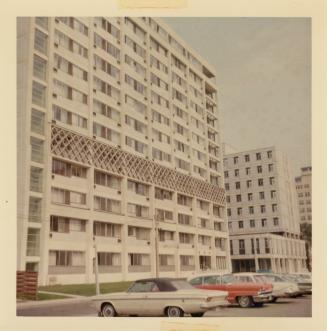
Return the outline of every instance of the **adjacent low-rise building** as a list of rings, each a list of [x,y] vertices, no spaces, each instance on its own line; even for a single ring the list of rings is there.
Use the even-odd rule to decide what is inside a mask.
[[[311,225],[312,219],[312,204],[311,200],[312,188],[312,166],[306,167],[301,167],[301,175],[295,178],[295,182],[298,199],[298,203],[300,218],[300,223],[310,223]]]
[[[300,238],[299,217],[295,187],[288,158],[274,147],[266,148],[224,155],[224,171],[228,222],[229,220],[230,246],[233,272],[246,271],[269,270],[282,273],[299,271],[305,268],[305,243]]]

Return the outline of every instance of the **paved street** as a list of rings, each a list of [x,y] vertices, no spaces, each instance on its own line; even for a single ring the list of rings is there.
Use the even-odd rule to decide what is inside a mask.
[[[235,306],[228,307],[220,310],[208,312],[204,315],[207,317],[311,317],[312,307],[311,308],[312,301],[310,295],[294,299],[281,299],[276,303],[267,304],[262,307],[250,308],[246,309]],[[89,301],[77,302],[73,299],[69,299],[73,301],[65,300],[65,303],[48,303],[42,306],[28,307],[23,308],[21,305],[17,310],[17,315],[20,316],[89,316],[87,317],[97,316],[95,309],[91,306]]]

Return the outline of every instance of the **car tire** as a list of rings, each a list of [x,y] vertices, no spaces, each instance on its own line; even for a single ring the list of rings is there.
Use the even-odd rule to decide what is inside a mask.
[[[263,305],[263,303],[262,302],[261,302],[254,303],[254,306],[257,307],[262,307]]]
[[[113,317],[117,316],[117,314],[115,310],[115,309],[112,304],[106,303],[102,305],[101,309],[101,313],[103,317]]]
[[[170,306],[166,308],[166,316],[169,317],[183,317],[184,315],[184,313],[182,309],[178,307],[174,306]]]
[[[237,298],[237,301],[240,307],[244,308],[248,308],[252,306],[253,304],[253,300],[251,296],[241,296]]]
[[[269,302],[275,303],[278,299],[278,297],[273,297],[271,301]]]
[[[204,312],[200,312],[198,313],[191,313],[191,316],[194,317],[202,317],[204,314]]]

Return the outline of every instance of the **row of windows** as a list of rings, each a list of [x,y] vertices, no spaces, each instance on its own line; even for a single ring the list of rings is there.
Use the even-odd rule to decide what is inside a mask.
[[[246,201],[246,199],[244,199],[244,195],[247,199],[247,201],[252,201],[254,198],[254,193],[248,193],[243,195],[243,200]],[[260,200],[264,200],[265,198],[265,193],[267,192],[261,191],[263,192],[258,192],[258,196],[257,196]],[[236,194],[235,197],[234,202],[242,202],[242,195],[240,194]],[[275,190],[271,190],[269,196],[271,199],[275,199],[276,197],[276,192]],[[228,195],[227,197],[226,195],[226,202],[229,203],[233,202],[231,198],[232,197]]]
[[[267,227],[268,223],[268,220],[265,218],[260,220],[251,219],[247,221],[245,221],[241,220],[237,222],[237,225],[238,229],[242,229],[246,226],[249,228],[255,228],[260,224],[262,228]],[[273,226],[279,226],[279,221],[278,217],[274,217],[272,220],[273,222]],[[230,222],[228,223],[229,229],[232,229],[232,222]]]
[[[257,181],[257,187],[264,186],[264,180],[263,178],[259,178]],[[252,180],[245,180],[247,181],[242,184],[245,184],[246,188],[251,188],[252,186]],[[275,177],[269,177],[269,185],[274,185],[275,183]],[[235,189],[241,189],[241,182],[235,182]],[[225,189],[226,191],[230,190],[230,185],[229,183],[225,183]]]
[[[246,209],[242,207],[238,207],[236,208],[235,209],[235,215],[237,215],[239,216],[243,214],[243,210]],[[267,211],[266,205],[262,205],[259,207],[258,205],[258,212],[262,213],[266,213]],[[254,206],[249,206],[248,209],[248,214],[253,214],[255,213],[255,209]],[[277,212],[277,204],[272,204],[271,207],[271,211],[273,212]],[[227,210],[227,214],[228,216],[232,216],[232,208],[228,208]]]
[[[256,173],[258,173],[258,174],[263,172],[263,167],[262,165],[258,165],[257,167],[256,165]],[[240,169],[234,169],[233,173],[235,178],[240,176]],[[244,174],[247,175],[251,175],[251,169],[250,167],[246,167],[244,170]],[[272,164],[268,164],[267,167],[268,172],[270,172],[274,171],[274,165]],[[230,173],[232,173],[232,171],[224,171],[224,177],[227,178],[229,177]]]
[[[256,152],[252,157],[256,160],[262,160],[263,154],[263,152]],[[241,157],[239,156],[235,156],[231,159],[233,159],[233,164],[238,164]],[[250,154],[245,154],[244,157],[244,162],[250,162],[251,160]],[[272,151],[267,151],[266,153],[266,157],[269,159],[273,158],[272,157]],[[227,158],[224,160],[228,160]],[[255,158],[254,156],[255,154]]]

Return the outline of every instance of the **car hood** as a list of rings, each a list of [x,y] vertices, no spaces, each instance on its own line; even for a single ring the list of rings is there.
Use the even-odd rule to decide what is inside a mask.
[[[273,285],[273,289],[276,290],[283,290],[289,288],[296,288],[297,286],[297,284],[292,282],[274,282]]]

